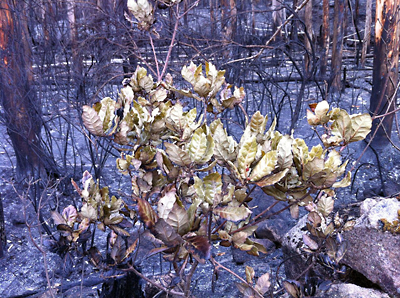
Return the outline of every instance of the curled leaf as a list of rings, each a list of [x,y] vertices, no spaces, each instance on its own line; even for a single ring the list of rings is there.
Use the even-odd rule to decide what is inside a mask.
[[[244,206],[236,207],[226,206],[228,207],[223,207],[214,209],[214,213],[219,216],[225,219],[233,221],[237,221],[242,220],[249,216],[252,212],[246,207]]]
[[[329,110],[329,106],[328,102],[324,100],[324,101],[319,102],[315,108],[314,113],[312,111],[308,110],[307,111],[307,120],[309,124],[314,126],[316,125],[320,125],[324,124],[328,122],[330,118],[327,114],[328,110]]]
[[[269,273],[266,273],[264,274],[258,278],[255,288],[257,292],[258,292],[262,295],[264,295],[269,289],[271,285],[271,284],[269,280]]]
[[[105,135],[103,129],[103,123],[97,113],[92,107],[85,105],[83,107],[82,119],[85,126],[89,131],[91,133],[94,135],[99,136],[103,136]]]
[[[312,250],[314,251],[318,249],[319,245],[318,247],[317,241],[316,243],[312,238],[311,240],[311,237],[306,234],[303,234],[303,243],[307,246]]]
[[[156,213],[151,206],[146,200],[139,198],[137,200],[137,207],[140,219],[145,225],[148,229],[152,229],[158,219],[158,217]]]

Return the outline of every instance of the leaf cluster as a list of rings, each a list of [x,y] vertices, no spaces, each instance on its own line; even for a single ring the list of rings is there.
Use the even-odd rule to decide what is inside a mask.
[[[66,224],[69,220],[95,224],[102,230],[111,229],[116,237],[112,246],[123,247],[123,238],[131,234],[121,226],[123,221],[141,222],[148,237],[156,246],[148,255],[162,253],[165,259],[175,264],[177,274],[183,270],[177,264],[182,261],[185,267],[189,258],[201,263],[211,258],[211,243],[217,241],[222,245],[236,247],[252,255],[267,253],[265,248],[252,237],[256,224],[250,206],[250,188],[259,187],[267,194],[278,200],[287,202],[293,216],[297,217],[299,206],[305,206],[317,201],[309,216],[311,234],[315,237],[325,237],[331,235],[335,227],[325,219],[333,210],[334,189],[347,186],[350,182],[350,173],[346,173],[347,161],[342,162],[340,152],[335,148],[365,138],[371,127],[371,118],[366,114],[349,116],[344,110],[336,109],[329,112],[328,102],[317,103],[314,112],[308,111],[308,122],[312,125],[322,125],[325,131],[321,138],[324,144],[309,148],[303,139],[283,134],[275,130],[275,120],[267,130],[268,118],[257,111],[247,123],[239,142],[229,135],[221,120],[213,116],[240,105],[245,96],[244,88],[233,87],[225,82],[224,71],[217,70],[211,63],[206,63],[204,74],[202,65],[197,66],[192,62],[181,70],[182,77],[190,84],[189,89],[177,88],[169,74],[164,82],[155,82],[145,69],[138,66],[132,77],[124,82],[117,100],[106,98],[92,106],[84,106],[82,117],[85,127],[93,136],[112,139],[118,147],[121,155],[116,161],[116,167],[124,175],[130,178],[131,188],[127,196],[133,199],[127,202],[110,195],[107,187],[102,187],[85,171],[82,181],[83,189],[73,182],[82,199],[82,206],[74,220],[57,218],[59,224]],[[239,285],[240,291],[246,295],[255,289],[262,296],[269,287],[268,276],[262,275],[253,288],[253,276],[250,269],[247,275],[248,286]],[[188,109],[177,99],[183,96],[198,100],[204,108],[200,113],[196,108]],[[115,253],[113,258],[116,263],[124,261],[134,249],[124,248],[120,254]],[[304,242],[310,250],[317,250],[320,245],[307,235]],[[131,0],[131,8],[140,11],[149,9]]]

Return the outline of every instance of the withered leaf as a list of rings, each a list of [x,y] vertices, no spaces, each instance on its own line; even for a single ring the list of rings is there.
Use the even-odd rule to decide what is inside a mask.
[[[317,212],[313,211],[309,213],[307,219],[308,217],[309,222],[311,223],[313,227],[319,227],[321,224],[322,220],[320,216]]]
[[[101,254],[97,248],[98,247],[93,246],[88,250],[90,258],[90,260],[94,266],[99,267],[103,261],[102,255]]]
[[[160,218],[157,222],[154,227],[153,233],[156,238],[160,239],[163,243],[169,247],[174,247],[184,242],[180,235],[176,232],[174,228],[169,225],[164,219]]]
[[[116,234],[123,236],[130,236],[129,232],[128,232],[120,227],[116,225],[108,225],[108,227],[112,229]]]
[[[253,268],[249,266],[247,266],[245,267],[246,281],[250,284],[254,283],[253,282],[253,280],[255,273]]]
[[[332,197],[328,196],[323,196],[318,202],[317,206],[317,210],[324,216],[326,217],[333,211],[334,205],[334,201]]]
[[[103,129],[103,122],[100,118],[97,112],[92,107],[85,105],[83,107],[82,119],[85,126],[89,131],[91,133],[94,135],[99,136],[103,136],[105,135]]]
[[[166,150],[166,154],[167,152],[169,158],[176,164],[180,166],[186,166],[190,165],[192,161],[188,153],[180,148],[176,145],[172,143],[165,143]]]
[[[187,233],[189,231],[190,227],[188,212],[186,211],[184,207],[178,205],[178,203],[175,203],[166,220],[167,223],[169,224],[176,230],[179,235],[183,235]]]
[[[162,247],[157,247],[152,249],[147,253],[146,257],[148,258],[154,255],[165,251],[170,249],[170,247],[166,246],[160,246]]]
[[[283,285],[286,292],[292,296],[290,297],[296,298],[300,298],[301,296],[301,292],[299,286],[295,284],[285,280],[284,282],[283,280]]]
[[[51,211],[51,218],[53,219],[54,223],[56,226],[62,224],[66,224],[66,223],[62,215],[56,211]]]
[[[255,288],[257,292],[258,292],[262,295],[264,295],[269,289],[271,284],[269,280],[269,273],[266,273],[264,274],[258,278]]]
[[[343,241],[339,246],[337,251],[336,252],[335,259],[338,264],[342,259],[344,256],[346,252],[348,247],[348,243],[347,241]]]
[[[186,243],[186,248],[191,254],[199,256],[202,259],[206,260],[210,258],[211,248],[211,246],[208,240],[205,236],[188,236],[190,237],[185,237]]]
[[[250,288],[248,284],[244,283],[236,283],[236,285],[238,289],[243,296],[245,298],[252,298],[256,297],[254,292],[252,288]]]
[[[299,206],[296,204],[292,205],[290,207],[290,213],[292,218],[294,219],[298,219],[299,215]]]
[[[141,220],[145,225],[148,229],[152,229],[158,219],[158,217],[156,213],[151,206],[146,200],[139,198],[137,200],[137,205],[139,216]]]
[[[238,207],[226,206],[228,207],[223,207],[214,209],[214,213],[219,216],[228,220],[235,221],[239,221],[244,219],[252,213],[247,207],[243,206]]]
[[[125,255],[123,259],[123,260],[129,257],[130,254],[134,252],[137,246],[137,245],[139,238],[137,238],[128,248],[125,253]]]
[[[113,246],[111,251],[110,256],[116,263],[120,263],[123,259],[125,255],[126,248],[125,243],[126,245],[125,241],[122,236],[118,235],[116,240]]]
[[[318,249],[319,245],[318,247],[317,241],[316,243],[312,238],[311,240],[311,237],[306,234],[303,234],[303,243],[307,246],[312,250],[314,251]]]

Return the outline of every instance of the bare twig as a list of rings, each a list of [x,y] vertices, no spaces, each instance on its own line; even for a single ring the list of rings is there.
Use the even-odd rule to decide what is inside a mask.
[[[288,17],[284,23],[279,26],[271,37],[265,44],[263,48],[258,52],[256,54],[249,57],[242,58],[230,61],[224,64],[225,65],[231,64],[244,61],[253,60],[259,57],[264,51],[267,47],[275,38],[281,32],[282,28],[286,26],[301,9],[306,5],[309,0],[305,0],[298,6],[292,14]]]
[[[175,290],[170,290],[168,289],[148,278],[138,271],[132,266],[131,265],[128,269],[124,269],[124,271],[131,271],[133,272],[141,278],[159,289],[163,291],[168,295],[170,294],[185,297],[185,294],[181,292],[173,291]]]
[[[212,257],[210,259],[212,263],[216,268],[217,271],[219,267],[220,268],[221,268],[234,276],[242,282],[249,286],[253,291],[257,298],[263,298],[263,296],[250,284],[249,283],[234,272],[228,268],[219,263]]]

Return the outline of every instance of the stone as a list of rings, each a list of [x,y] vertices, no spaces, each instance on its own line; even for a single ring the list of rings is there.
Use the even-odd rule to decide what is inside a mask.
[[[279,243],[281,243],[284,236],[290,229],[293,225],[290,220],[279,218],[275,218],[277,219],[270,219],[266,220],[259,224],[257,229],[255,233],[256,237],[262,239],[267,239],[274,242]]]
[[[304,271],[309,265],[307,260],[308,258],[306,254],[304,254],[302,249],[303,245],[303,235],[307,230],[306,226],[307,220],[307,215],[302,217],[294,227],[288,231],[282,240],[282,249],[284,256],[285,261],[284,265],[286,277],[289,279],[295,280],[302,276],[299,280],[304,281]],[[328,269],[318,263],[315,263],[312,268],[313,274],[319,276],[325,276],[329,275]]]
[[[371,287],[379,287],[385,292],[394,297],[400,297],[400,235],[382,231],[380,219],[384,218],[390,222],[398,220],[398,216],[397,212],[400,208],[400,203],[397,199],[377,198],[372,199],[367,199],[360,205],[360,217],[356,220],[356,224],[352,230],[343,233],[343,237],[348,243],[347,250],[341,263],[351,268],[350,273],[350,281],[359,285]],[[285,236],[283,240],[283,252],[287,260],[285,263],[285,272],[288,279],[297,279],[306,270],[308,265],[306,255],[302,253],[303,242],[302,235],[307,231],[306,226],[307,218],[305,215]],[[311,267],[314,275],[323,279],[330,279],[329,274],[332,274],[332,270],[317,263]],[[355,277],[357,276],[365,278],[365,280]]]
[[[242,265],[247,262],[252,258],[254,258],[254,256],[250,255],[246,252],[232,246],[231,245],[232,257],[234,262],[238,265]],[[267,251],[269,253],[273,252],[276,248],[275,243],[267,239],[254,239],[257,243],[263,245]],[[262,254],[261,251],[260,254]]]
[[[400,210],[400,202],[395,198],[371,198],[364,200],[360,206],[360,218],[358,221],[358,225],[378,230],[380,229],[380,219],[385,218],[387,221],[392,222],[398,219],[398,215],[397,211]]]
[[[322,293],[318,293],[313,297],[318,298],[325,298],[329,297],[342,298],[350,298],[348,297],[355,298],[388,298],[390,296],[378,290],[369,288],[364,288],[353,284],[347,283],[340,283],[338,284],[332,284],[328,290]]]
[[[336,284],[331,284],[328,290],[323,290],[319,289],[318,288],[313,298],[350,298],[348,297],[355,298],[391,298],[388,294],[382,292],[376,289],[368,288],[361,287],[354,284],[348,283],[340,283]],[[281,298],[292,298],[287,292]]]
[[[400,235],[395,235],[389,232],[383,232],[380,228],[379,219],[384,218],[391,222],[397,219],[397,212],[400,208],[400,203],[395,199],[377,198],[379,199],[367,199],[360,207],[360,212],[361,216],[357,220],[356,224],[352,230],[344,233],[344,237],[348,242],[348,248],[342,262],[363,275],[372,282],[378,285],[386,292],[395,297],[400,297]]]

